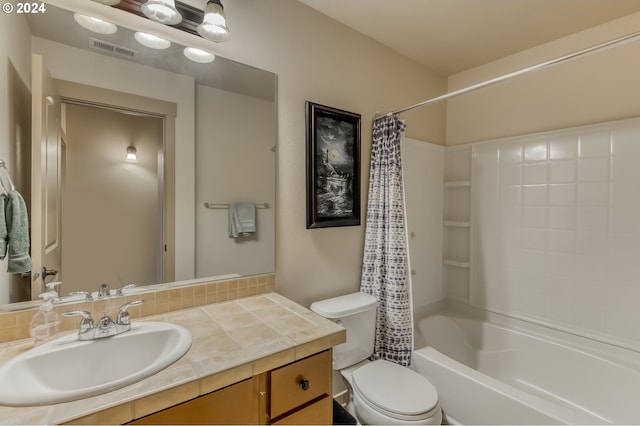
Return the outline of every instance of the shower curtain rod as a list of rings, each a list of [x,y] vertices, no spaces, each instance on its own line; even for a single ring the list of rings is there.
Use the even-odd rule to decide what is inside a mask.
[[[408,111],[420,107],[452,98],[464,94],[522,75],[561,63],[575,59],[582,56],[629,42],[635,41],[635,39],[640,38],[640,31],[639,31],[605,42],[562,56],[550,60],[539,64],[534,65],[509,73],[441,95],[436,97],[404,108],[392,111],[385,114],[375,114],[374,120],[384,117],[391,117]]]

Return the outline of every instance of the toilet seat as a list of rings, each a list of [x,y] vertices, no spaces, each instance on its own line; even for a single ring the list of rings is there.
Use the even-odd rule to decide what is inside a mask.
[[[387,416],[400,420],[422,420],[433,416],[439,409],[437,392],[431,383],[424,377],[409,368],[384,360],[376,360],[361,367],[353,372],[352,386],[364,402]]]

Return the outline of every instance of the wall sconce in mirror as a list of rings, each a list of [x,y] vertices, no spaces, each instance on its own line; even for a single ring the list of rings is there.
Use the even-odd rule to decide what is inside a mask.
[[[153,49],[160,50],[166,49],[172,45],[170,41],[160,37],[150,34],[142,32],[137,32],[133,35],[137,42],[146,47]]]
[[[126,149],[127,154],[126,157],[126,161],[128,162],[132,162],[136,163],[137,161],[137,149],[133,146],[128,146]]]
[[[217,42],[221,42],[229,39],[230,35],[223,6],[220,0],[208,0],[204,11],[200,9],[176,0],[120,0],[112,6],[117,8],[173,27],[192,34]],[[115,0],[93,0],[101,3]],[[169,21],[169,15],[173,16],[175,23]],[[152,10],[162,11],[153,15]],[[177,14],[171,15],[174,8]]]
[[[191,61],[204,64],[213,62],[215,59],[215,55],[200,49],[191,47],[186,47],[183,52],[185,56]]]
[[[86,29],[95,33],[104,34],[106,35],[113,34],[117,31],[117,26],[109,22],[93,17],[76,13],[74,15],[74,20],[81,26]]]

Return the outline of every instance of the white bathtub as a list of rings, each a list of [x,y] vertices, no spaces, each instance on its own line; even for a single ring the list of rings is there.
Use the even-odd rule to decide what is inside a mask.
[[[603,424],[609,423],[640,424],[640,354],[635,352],[591,341],[540,327],[530,326],[520,328],[512,323],[507,326],[454,314],[435,314],[416,322],[416,342],[426,342],[426,346],[414,351],[413,367],[436,387],[444,414],[450,423],[477,424]]]

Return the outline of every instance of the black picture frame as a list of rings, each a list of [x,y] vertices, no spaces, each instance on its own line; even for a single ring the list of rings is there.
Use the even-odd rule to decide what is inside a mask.
[[[362,115],[307,101],[306,106],[306,139],[307,229],[360,225],[360,180],[361,122]]]

